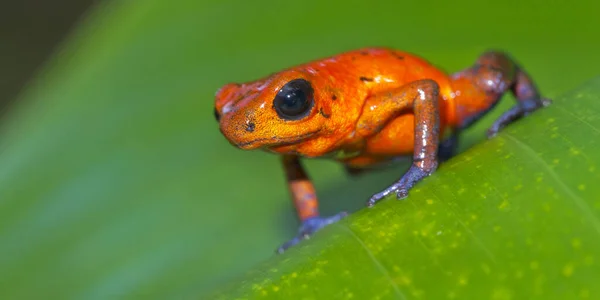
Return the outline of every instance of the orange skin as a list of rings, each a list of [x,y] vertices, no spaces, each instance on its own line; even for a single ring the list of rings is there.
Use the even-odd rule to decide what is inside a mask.
[[[412,186],[435,171],[439,163],[453,155],[460,130],[471,125],[493,107],[506,91],[512,91],[518,103],[495,122],[487,133],[490,138],[508,124],[550,103],[548,99],[542,99],[532,80],[510,57],[500,52],[488,52],[482,55],[473,66],[453,75],[448,75],[420,57],[405,52],[384,48],[364,48],[296,66],[255,81],[242,84],[227,84],[216,93],[215,112],[222,133],[232,145],[245,150],[261,149],[282,155],[282,161],[293,201],[302,224],[299,235],[279,248],[280,253],[325,226],[342,218],[346,213],[325,218],[319,216],[316,193],[313,185],[300,164],[299,157],[334,159],[345,165],[350,174],[360,173],[364,169],[391,161],[398,157],[412,155],[413,165],[396,183],[370,198],[367,205],[372,206],[389,194],[396,193],[398,199],[405,198]],[[451,132],[450,139],[442,141],[447,131]]]

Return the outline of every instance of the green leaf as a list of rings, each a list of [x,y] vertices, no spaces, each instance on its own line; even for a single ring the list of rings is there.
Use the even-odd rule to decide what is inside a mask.
[[[414,189],[405,201],[389,199],[371,209],[364,209],[342,221],[323,230],[311,240],[256,269],[237,285],[219,296],[224,299],[449,299],[554,299],[599,298],[600,290],[597,279],[600,275],[599,255],[600,250],[600,94],[600,77],[556,100],[554,104],[509,127],[495,138],[480,144],[451,160]]]

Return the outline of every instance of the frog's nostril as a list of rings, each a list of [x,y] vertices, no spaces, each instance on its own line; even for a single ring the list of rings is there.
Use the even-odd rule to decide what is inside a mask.
[[[220,116],[219,112],[215,106],[214,111],[214,115],[217,122],[219,122],[220,118]]]

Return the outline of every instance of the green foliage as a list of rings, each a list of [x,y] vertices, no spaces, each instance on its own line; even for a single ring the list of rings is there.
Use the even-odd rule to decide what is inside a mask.
[[[0,146],[0,299],[192,298],[201,296],[272,256],[276,247],[295,233],[297,224],[276,158],[266,153],[237,151],[219,133],[212,109],[214,92],[226,82],[250,80],[294,64],[358,47],[384,45],[415,52],[452,72],[470,65],[486,48],[501,48],[513,54],[536,80],[545,96],[553,98],[598,73],[600,42],[595,37],[600,24],[597,1],[568,2],[568,6],[529,2],[488,4],[477,0],[440,2],[298,1],[111,1],[95,8],[35,80],[23,92],[16,107],[1,122]],[[506,219],[515,211],[541,205],[540,195],[555,203],[554,193],[560,197],[572,193],[585,201],[596,187],[583,177],[594,158],[589,127],[574,119],[548,124],[544,114],[559,114],[558,107],[522,123],[522,127],[559,126],[560,138],[551,139],[552,131],[539,130],[510,138],[506,135],[482,145],[470,155],[478,172],[454,177],[452,170],[463,169],[464,156],[444,167],[446,171],[428,181],[405,202],[388,201],[370,211],[363,211],[290,254],[273,259],[291,261],[267,278],[263,273],[254,280],[270,278],[269,295],[282,276],[304,263],[298,252],[320,256],[329,254],[309,251],[334,251],[337,239],[349,247],[343,252],[364,262],[370,255],[350,233],[357,235],[392,278],[398,274],[395,270],[423,250],[414,246],[418,235],[401,240],[409,220],[430,226],[422,242],[430,249],[442,249],[440,260],[454,258],[445,268],[457,267],[466,260],[487,262],[494,277],[499,269],[477,248],[464,228],[470,228],[500,263],[511,253],[527,258],[527,238],[569,237],[559,241],[568,249],[577,237],[583,250],[595,249],[573,214],[570,225],[556,223],[568,213],[566,204],[549,207],[560,214],[544,216],[538,209],[528,222],[515,213],[514,225]],[[358,211],[368,197],[399,176],[400,168],[348,180],[339,166],[325,161],[308,161],[308,170],[316,183],[325,215],[341,210]],[[520,195],[529,201],[510,198],[507,213],[490,204],[517,188],[521,179],[535,183],[539,176],[545,186],[561,178],[554,191],[538,190],[537,184],[521,186]],[[552,265],[541,265],[547,256],[539,257],[539,270],[561,271],[572,262],[572,281],[583,275],[586,253],[567,261],[564,255]],[[508,96],[496,111],[465,135],[464,149],[481,140],[488,122],[514,101]],[[419,289],[431,270],[431,287],[444,276],[430,264],[407,275]],[[457,192],[472,179],[490,179],[490,185],[466,190],[460,199],[437,199],[432,194]],[[486,167],[502,142],[501,153],[513,154],[516,160],[497,169]],[[386,213],[389,217],[389,231],[366,234],[357,227],[376,228],[372,223]],[[354,294],[391,291],[390,279],[383,279]],[[383,277],[379,267],[371,261],[351,271]],[[499,252],[495,241],[507,241],[509,233],[516,233],[513,252]],[[468,288],[485,279],[477,273],[457,273],[451,276],[466,276]],[[386,237],[401,244],[397,256],[387,255]],[[323,289],[336,289],[325,284],[333,278],[347,279],[336,272],[319,286]],[[396,287],[408,296],[413,293],[398,279]],[[545,292],[549,281],[555,272],[539,279]],[[465,223],[443,229],[438,226],[459,220]],[[528,144],[534,137],[545,148],[535,148]],[[531,278],[526,265],[522,268],[522,278]],[[433,211],[440,212],[434,224],[429,223]],[[566,234],[566,230],[582,230],[580,236]],[[581,107],[579,113],[592,113],[592,107]],[[499,231],[494,233],[494,221],[502,222]],[[454,241],[463,254],[449,248]],[[539,223],[548,226],[538,236]],[[463,271],[475,270],[477,266],[465,265]],[[318,246],[326,240],[332,248]],[[346,282],[361,282],[354,276]],[[572,106],[562,106],[573,114]]]

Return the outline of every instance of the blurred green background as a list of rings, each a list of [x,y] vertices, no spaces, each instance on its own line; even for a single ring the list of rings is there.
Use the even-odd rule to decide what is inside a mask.
[[[297,224],[276,156],[264,153],[239,151],[230,146],[220,134],[212,111],[214,91],[227,82],[250,80],[304,61],[363,46],[388,46],[415,52],[450,72],[469,66],[485,49],[498,48],[510,52],[534,78],[546,96],[555,97],[600,73],[599,5],[598,1],[507,1],[497,2],[465,1],[235,1],[100,1],[69,34],[69,38],[27,83],[3,117],[0,134],[0,297],[4,299],[50,299],[165,298],[199,296],[233,279],[260,262],[272,257],[277,246],[295,233]],[[348,179],[338,165],[325,161],[307,161],[307,167],[320,193],[324,214],[361,209],[366,198],[399,175],[400,170],[387,170],[357,179]],[[496,115],[511,104],[512,97],[506,97],[501,106],[468,133],[463,148],[483,139],[483,130]],[[5,32],[20,35],[3,26],[1,46],[17,45]],[[2,65],[1,82],[20,69],[16,63],[9,69]],[[25,42],[18,51],[6,52],[24,56],[33,46]],[[47,9],[53,11],[64,9],[59,6]]]

